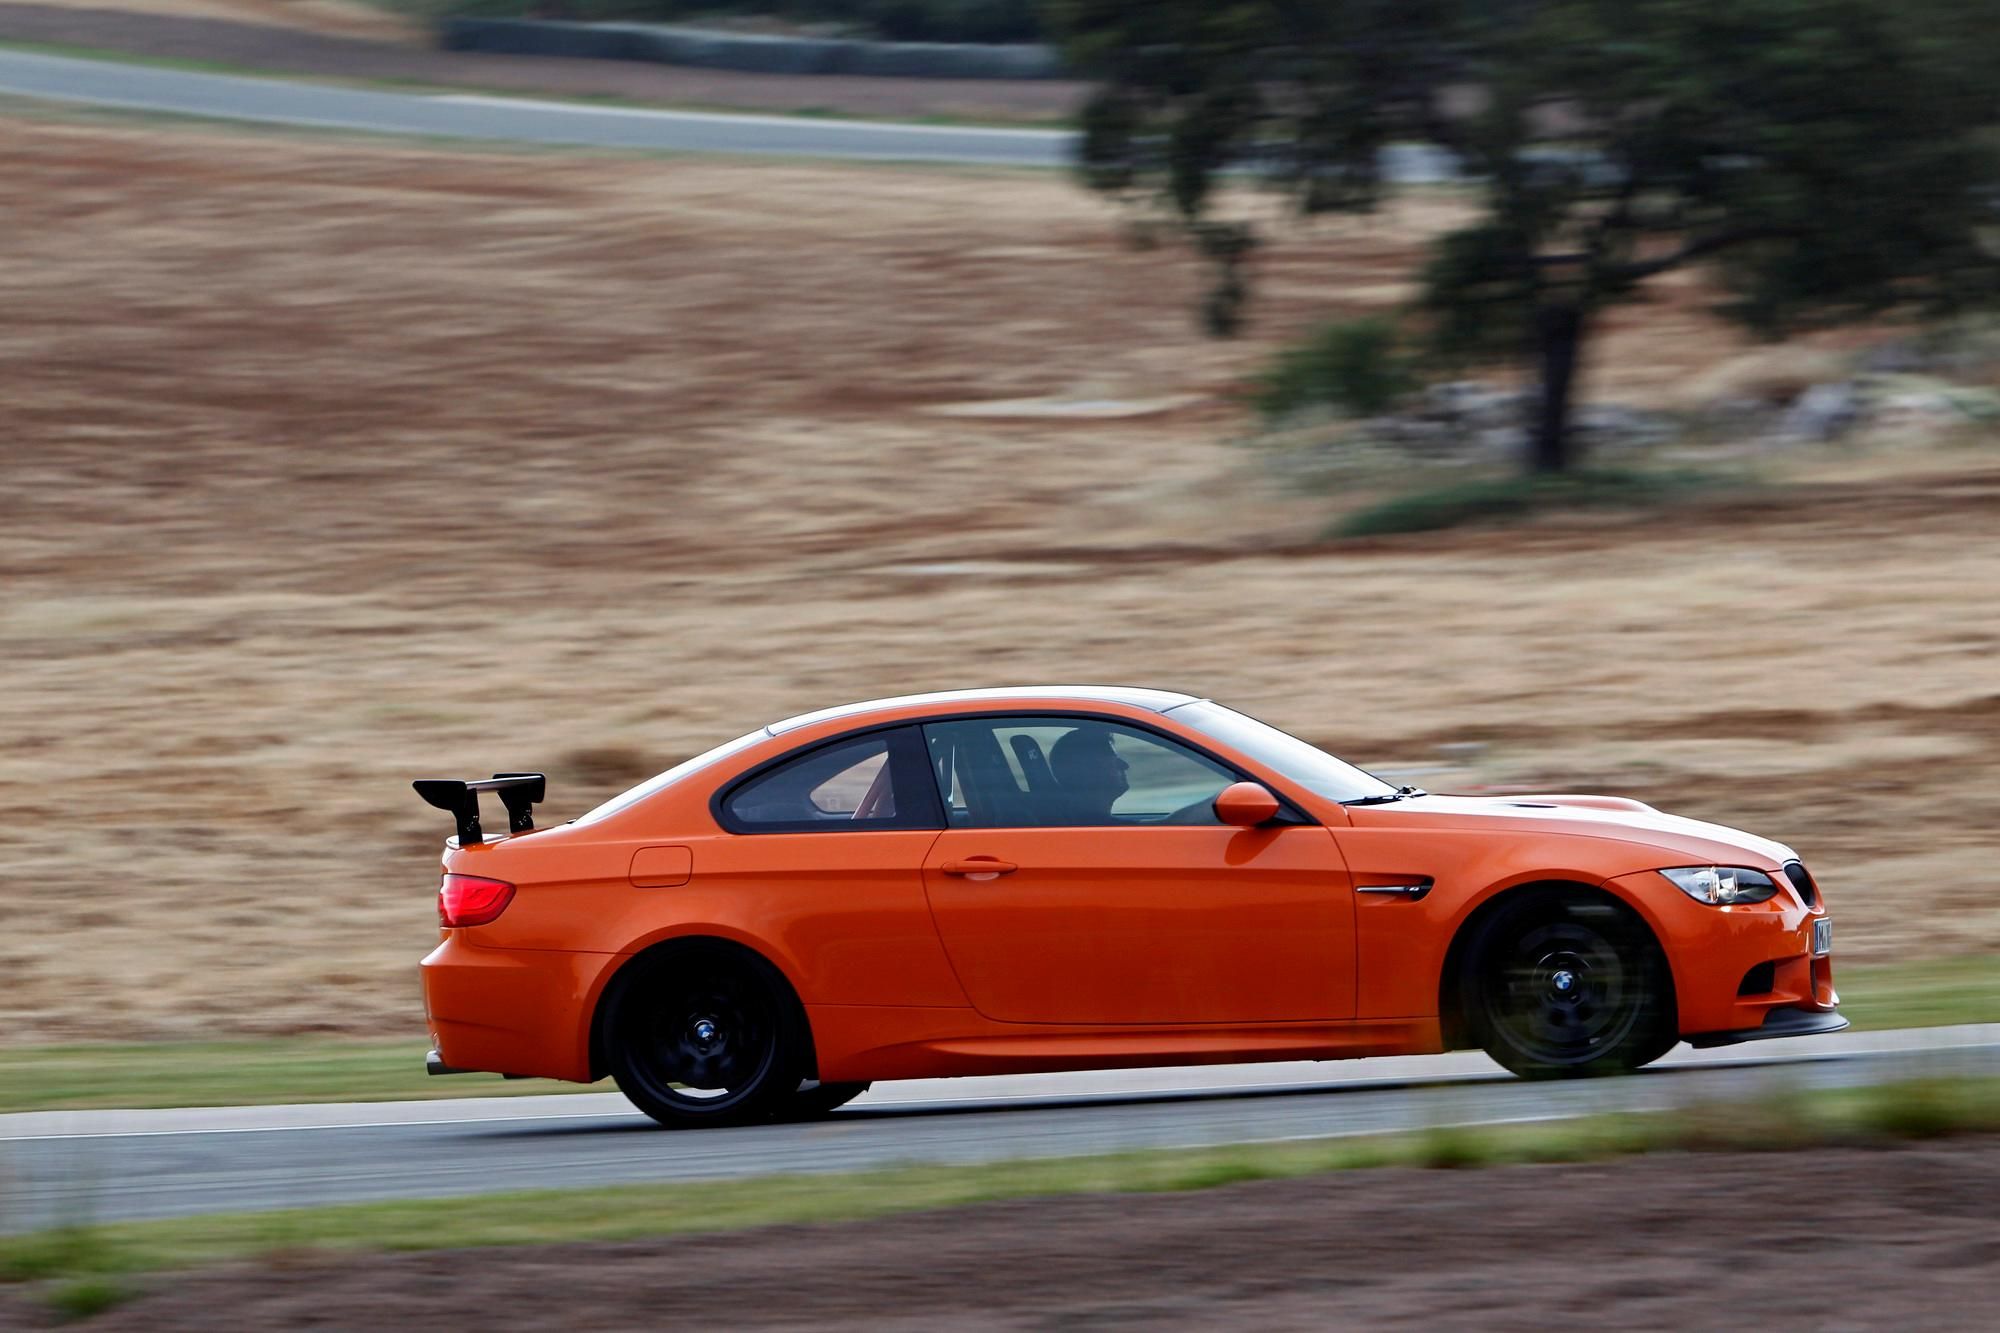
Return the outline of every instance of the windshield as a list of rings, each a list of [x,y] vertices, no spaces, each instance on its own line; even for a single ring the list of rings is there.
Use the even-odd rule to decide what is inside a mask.
[[[1341,802],[1372,796],[1395,795],[1397,788],[1324,751],[1263,722],[1208,700],[1171,708],[1166,712],[1215,740],[1322,797]]]
[[[697,770],[768,738],[768,731],[761,729],[726,742],[670,768],[590,810],[573,822],[586,824],[613,814],[641,801]]]

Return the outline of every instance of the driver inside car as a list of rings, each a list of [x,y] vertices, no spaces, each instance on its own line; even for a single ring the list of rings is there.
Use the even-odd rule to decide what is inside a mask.
[[[1063,813],[1071,823],[1088,824],[1113,823],[1112,807],[1128,791],[1127,762],[1114,752],[1109,733],[1091,728],[1076,728],[1057,739],[1049,756],[1050,769],[1061,790]]]

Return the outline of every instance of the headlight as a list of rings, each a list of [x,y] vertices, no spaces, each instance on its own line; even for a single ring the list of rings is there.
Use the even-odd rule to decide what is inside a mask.
[[[1778,889],[1770,875],[1754,869],[1710,866],[1664,869],[1659,872],[1689,896],[1699,901],[1713,905],[1762,902],[1772,898]]]

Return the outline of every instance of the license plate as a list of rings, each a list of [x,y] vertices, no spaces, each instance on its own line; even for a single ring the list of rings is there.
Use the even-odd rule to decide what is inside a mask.
[[[1832,923],[1830,919],[1822,917],[1814,921],[1812,945],[1812,955],[1823,956],[1830,954],[1832,943]]]

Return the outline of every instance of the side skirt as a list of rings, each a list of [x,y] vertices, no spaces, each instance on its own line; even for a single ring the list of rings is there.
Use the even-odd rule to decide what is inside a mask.
[[[1320,1023],[1107,1029],[992,1023],[969,1009],[894,1009],[808,1005],[823,1080],[840,1082],[1046,1072],[1066,1070],[1317,1060],[1436,1053],[1444,1049],[1436,1016]]]

